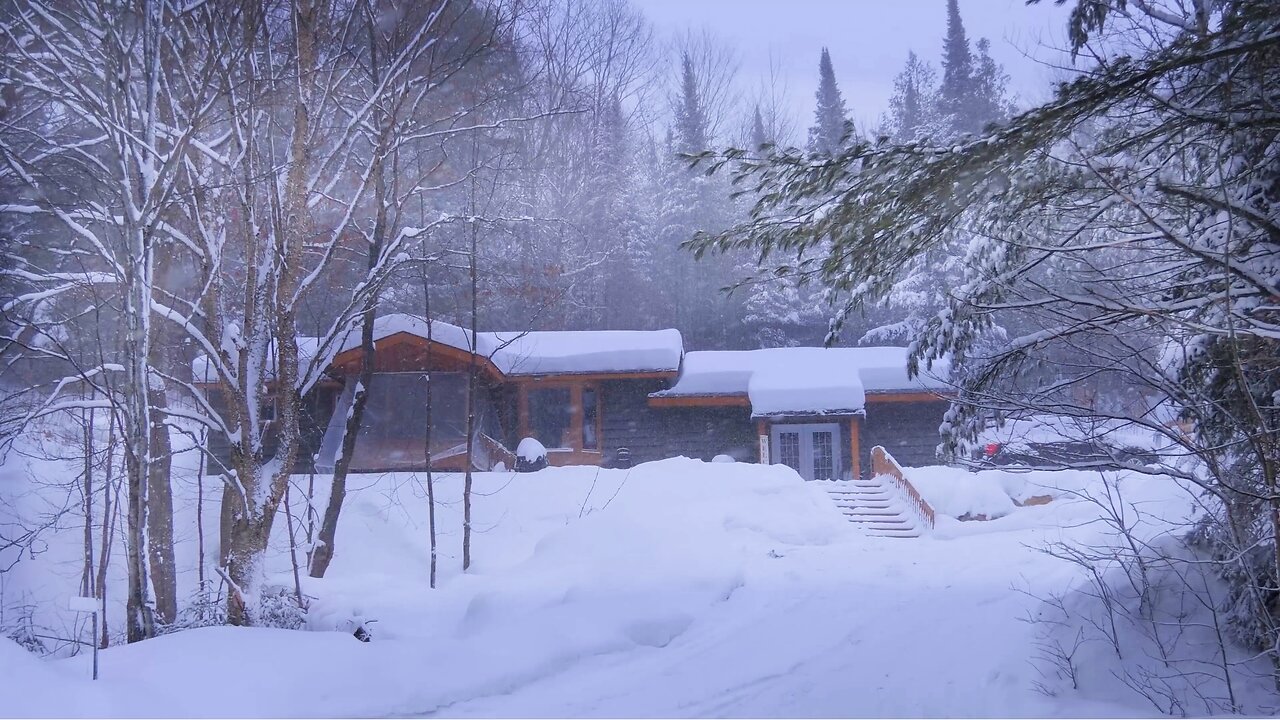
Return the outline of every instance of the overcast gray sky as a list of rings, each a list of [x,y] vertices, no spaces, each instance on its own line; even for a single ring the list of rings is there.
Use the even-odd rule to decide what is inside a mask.
[[[947,0],[632,0],[645,12],[661,35],[668,38],[689,28],[707,28],[737,48],[741,61],[740,84],[744,90],[755,87],[760,78],[767,76],[771,54],[781,62],[796,123],[801,129],[811,124],[820,47],[829,47],[840,88],[859,128],[874,124],[887,108],[893,81],[911,49],[939,69]],[[1051,0],[1029,7],[1021,0],[959,0],[960,12],[972,46],[980,36],[992,40],[992,53],[1010,75],[1011,90],[1025,103],[1047,99],[1053,72],[1036,60],[1061,61],[1061,55],[1047,46],[1059,48],[1065,44],[1065,21],[1070,7],[1056,7]]]

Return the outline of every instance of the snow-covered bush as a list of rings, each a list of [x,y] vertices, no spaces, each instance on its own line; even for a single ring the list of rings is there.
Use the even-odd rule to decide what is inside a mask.
[[[1075,496],[1101,510],[1098,520],[1107,531],[1091,542],[1052,542],[1044,550],[1084,570],[1083,581],[1065,591],[1041,598],[1044,603],[1030,619],[1040,626],[1035,665],[1041,676],[1036,688],[1055,697],[1070,688],[1119,699],[1137,693],[1160,713],[1174,716],[1255,713],[1274,691],[1269,661],[1246,626],[1252,614],[1230,598],[1236,595],[1220,578],[1219,563],[1209,562],[1194,543],[1205,523],[1200,519],[1189,536],[1184,532],[1191,508],[1144,497],[1150,488],[1168,479],[1151,480],[1147,486],[1124,480],[1105,482]]]
[[[1230,636],[1242,644],[1257,651],[1268,651],[1280,632],[1280,580],[1275,573],[1276,539],[1264,537],[1266,529],[1263,523],[1255,523],[1259,527],[1241,528],[1242,537],[1233,537],[1230,524],[1221,510],[1204,514],[1185,537],[1189,545],[1214,560],[1210,566],[1226,587],[1218,604],[1224,615],[1226,628]],[[1262,506],[1265,502],[1252,498],[1243,498],[1237,501]],[[1257,508],[1251,512],[1254,517],[1262,517],[1262,512]],[[1248,511],[1238,510],[1236,515],[1245,516]]]
[[[38,636],[33,619],[33,613],[34,607],[29,604],[8,609],[4,614],[4,621],[0,628],[0,635],[11,640],[29,652],[42,655],[47,654],[50,650]]]
[[[305,598],[301,606],[294,592],[285,588],[280,587],[266,589],[260,597],[259,606],[254,622],[259,626],[294,630],[303,628],[306,624],[307,610]]]
[[[204,587],[193,593],[186,603],[180,605],[178,616],[174,623],[160,628],[162,632],[172,632],[201,627],[225,625],[227,621],[225,597],[206,583]]]
[[[546,467],[548,463],[547,458],[547,451],[544,445],[535,438],[527,437],[520,441],[517,448],[516,472],[532,472]]]

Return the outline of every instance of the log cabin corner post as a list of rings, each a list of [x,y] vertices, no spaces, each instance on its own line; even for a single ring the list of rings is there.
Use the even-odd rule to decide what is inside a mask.
[[[850,418],[850,444],[851,480],[857,480],[861,478],[860,434],[862,420],[861,416],[855,415]]]

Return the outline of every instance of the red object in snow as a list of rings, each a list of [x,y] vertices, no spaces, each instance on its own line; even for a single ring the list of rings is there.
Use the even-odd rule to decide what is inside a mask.
[[[985,452],[987,457],[992,457],[998,453],[1000,449],[1000,444],[996,443],[988,443],[985,447]]]

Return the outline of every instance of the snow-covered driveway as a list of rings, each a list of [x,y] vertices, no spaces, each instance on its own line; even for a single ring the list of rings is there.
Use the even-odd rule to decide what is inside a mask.
[[[1033,549],[1047,531],[1012,529],[945,540],[862,539],[829,547],[795,549],[785,557],[753,563],[743,587],[702,616],[667,646],[586,658],[559,673],[504,694],[467,700],[439,710],[445,716],[801,716],[938,716],[1063,715],[1132,713],[1134,709],[1056,701],[1032,690],[1037,675],[1029,660],[1036,627],[1021,621],[1038,603],[1020,591],[1065,583],[1070,569]]]
[[[348,497],[333,565],[326,579],[303,584],[313,601],[306,632],[216,627],[186,631],[102,653],[103,680],[89,683],[85,657],[44,663],[10,645],[0,647],[0,669],[28,691],[0,700],[0,715],[277,716],[878,716],[1141,715],[1150,710],[1130,698],[1124,705],[1096,702],[1072,690],[1051,698],[1035,690],[1038,625],[1024,621],[1041,608],[1039,596],[1069,590],[1077,576],[1071,566],[1040,551],[1049,541],[1097,537],[1096,507],[1064,498],[1044,506],[1022,508],[991,522],[961,523],[945,517],[929,538],[866,538],[844,519],[819,484],[805,483],[786,467],[705,463],[676,458],[622,472],[562,467],[528,475],[482,474],[476,478],[476,564],[466,576],[457,572],[459,478],[438,478],[442,578],[435,591],[426,585],[427,529],[419,479],[406,475],[368,476]],[[1129,490],[1156,502],[1179,502],[1165,481],[1132,478]],[[287,543],[280,537],[269,568],[272,581],[291,588]],[[350,636],[352,621],[375,619],[373,642],[362,644]],[[17,577],[31,587],[61,592],[46,574]],[[206,525],[216,523],[217,504],[206,505]]]

